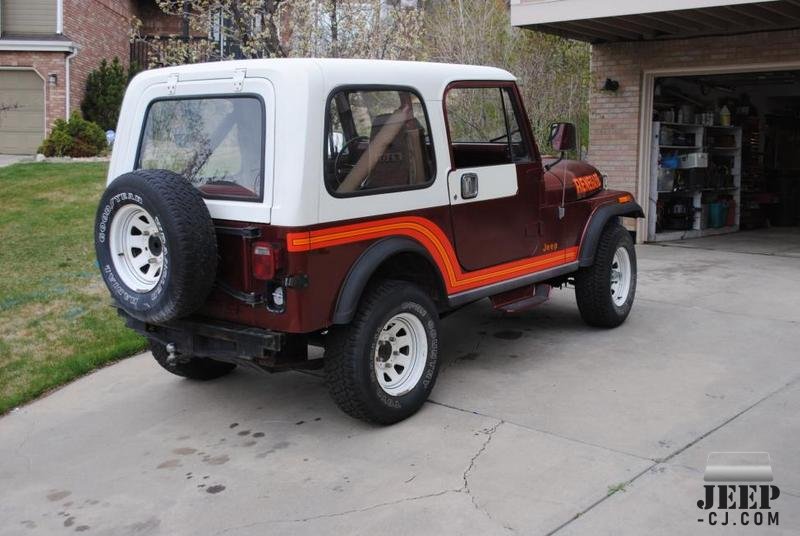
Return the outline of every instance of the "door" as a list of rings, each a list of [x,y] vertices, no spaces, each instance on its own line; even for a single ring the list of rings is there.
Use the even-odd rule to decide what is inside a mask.
[[[0,154],[35,154],[44,137],[44,86],[43,81],[36,72],[29,70],[0,70],[0,104],[3,108],[0,112]]]
[[[515,85],[507,82],[464,82],[451,85],[446,92],[444,105],[448,128],[452,170],[447,174],[456,252],[460,263],[465,270],[476,270],[535,255],[538,243],[539,184],[541,180],[541,167],[536,163],[527,125]]]

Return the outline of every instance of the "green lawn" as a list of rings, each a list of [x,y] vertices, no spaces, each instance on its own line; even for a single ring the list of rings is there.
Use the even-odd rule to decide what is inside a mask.
[[[50,164],[46,163],[29,163],[0,168],[0,415],[22,403],[111,361],[130,355],[144,348],[144,340],[126,328],[110,306],[110,297],[96,268],[92,234],[95,210],[104,187],[107,165],[103,163]]]

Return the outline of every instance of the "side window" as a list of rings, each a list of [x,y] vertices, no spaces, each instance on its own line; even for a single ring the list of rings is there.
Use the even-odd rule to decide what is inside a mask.
[[[477,167],[507,164],[530,160],[530,151],[521,130],[518,112],[512,97],[511,89],[507,87],[457,87],[449,90],[446,95],[445,107],[447,116],[452,154],[455,168]]]
[[[261,199],[263,182],[264,112],[261,101],[254,97],[212,97],[172,99],[155,101],[148,109],[137,159],[137,169],[167,169],[182,175],[199,189],[204,196],[256,201]]]
[[[324,164],[326,188],[335,196],[344,196],[400,190],[426,186],[433,181],[435,170],[434,152],[424,105],[415,93],[404,90],[382,89],[345,89],[332,95],[327,105],[328,115],[326,123]]]

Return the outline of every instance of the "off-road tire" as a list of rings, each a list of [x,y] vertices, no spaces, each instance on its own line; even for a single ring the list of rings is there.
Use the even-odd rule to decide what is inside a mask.
[[[629,232],[620,223],[610,223],[603,231],[600,237],[593,264],[578,271],[575,278],[575,289],[577,304],[583,321],[591,326],[609,328],[617,327],[624,322],[631,310],[635,295],[637,267],[634,244]],[[627,299],[619,306],[613,302],[611,291],[611,270],[614,254],[619,247],[624,247],[628,253],[631,265],[631,279]]]
[[[168,353],[164,345],[155,341],[151,340],[149,342],[151,351],[157,363],[166,370],[175,375],[191,379],[204,381],[218,378],[227,374],[237,367],[235,364],[217,361],[207,358],[199,358],[195,357],[185,360],[184,356],[179,356],[180,360],[168,361]]]
[[[352,417],[376,424],[392,424],[411,416],[425,403],[433,387],[439,370],[439,316],[436,307],[430,297],[417,286],[407,282],[388,280],[379,283],[366,290],[351,324],[331,328],[326,338],[325,361],[326,380],[331,397],[342,410]],[[427,344],[427,357],[421,377],[410,391],[399,396],[393,396],[385,392],[378,382],[375,371],[374,362],[378,337],[386,323],[399,313],[412,313],[423,323]]]
[[[133,317],[146,322],[161,323],[187,316],[199,308],[207,299],[216,278],[217,262],[217,245],[214,225],[201,194],[182,176],[167,170],[140,170],[122,175],[111,182],[102,197],[97,211],[95,225],[95,249],[101,273],[105,283],[118,305]],[[144,293],[128,287],[118,275],[112,257],[120,252],[110,252],[112,220],[121,208],[131,204],[137,205],[152,215],[163,239],[163,266],[160,278],[155,287]]]

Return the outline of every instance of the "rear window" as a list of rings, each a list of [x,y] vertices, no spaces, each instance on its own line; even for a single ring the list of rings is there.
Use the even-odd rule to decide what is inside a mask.
[[[264,168],[263,156],[265,116],[261,100],[255,97],[233,96],[159,100],[152,103],[147,112],[137,162],[137,169],[167,169],[182,175],[199,189],[205,197],[258,201],[262,199]]]

